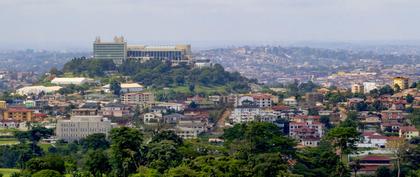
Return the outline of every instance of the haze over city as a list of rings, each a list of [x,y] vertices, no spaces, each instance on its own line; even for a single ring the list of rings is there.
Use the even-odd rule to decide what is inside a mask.
[[[196,44],[195,47],[232,45],[287,43],[306,41],[337,42],[364,43],[366,42],[392,44],[396,41],[401,44],[417,44],[420,37],[420,24],[415,21],[420,18],[420,1],[410,0],[240,0],[139,0],[42,0],[0,0],[0,42],[0,49],[23,49],[27,48],[44,49],[71,49],[75,48],[89,50],[92,42],[96,36],[101,36],[110,41],[114,35],[123,35],[130,43],[187,43]]]

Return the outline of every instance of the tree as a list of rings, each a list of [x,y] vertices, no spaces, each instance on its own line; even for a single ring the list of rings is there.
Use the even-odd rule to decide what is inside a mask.
[[[33,158],[26,162],[26,168],[32,172],[36,172],[42,170],[47,170],[45,169],[57,171],[62,174],[65,172],[65,168],[64,161],[60,156],[47,156],[43,157]]]
[[[136,171],[143,161],[143,156],[144,157],[142,149],[143,135],[139,130],[126,127],[122,127],[120,128],[116,128],[111,130],[110,134],[111,142],[111,158],[110,160],[114,170],[114,173],[125,177],[132,173]]]
[[[151,143],[155,143],[160,142],[165,140],[169,140],[172,141],[178,146],[183,144],[183,139],[177,135],[176,134],[174,131],[162,131],[153,136]]]
[[[192,84],[189,84],[188,88],[191,93],[194,93],[195,89],[195,84],[191,83]]]
[[[356,160],[355,160],[351,162],[350,162],[349,166],[351,170],[352,168],[353,173],[354,171],[354,176],[357,177],[357,172],[363,167],[360,163],[360,160],[358,159]]]
[[[411,95],[409,93],[406,97],[406,99],[407,103],[411,103],[409,104],[413,103],[414,99],[415,98]]]
[[[58,172],[54,170],[50,170],[46,169],[48,170],[42,170],[37,172],[32,175],[32,177],[61,177],[64,175],[62,175]]]
[[[418,82],[413,82],[410,87],[411,88],[416,88],[418,84],[416,83]]]
[[[389,141],[387,141],[387,145],[386,145],[392,152],[396,158],[397,170],[397,177],[400,177],[401,173],[401,161],[405,153],[408,149],[408,144],[404,138],[398,138],[400,139]]]
[[[165,177],[195,177],[199,176],[199,173],[192,169],[187,166],[182,165],[174,168],[169,169],[167,173],[164,174]]]
[[[146,155],[146,157],[148,161],[148,167],[156,169],[161,173],[170,168],[178,166],[181,161],[182,157],[177,151],[177,145],[172,141],[166,140],[155,143],[150,143],[148,146],[148,151]]]
[[[97,133],[89,135],[88,136],[80,140],[80,143],[85,150],[92,149],[96,150],[97,149],[105,149],[109,148],[110,143],[109,142],[106,138],[106,135],[102,133]]]
[[[114,92],[112,93],[115,95],[120,95],[121,91],[121,86],[120,82],[119,82],[115,80],[114,80],[110,82],[110,90]]]
[[[318,116],[319,115],[319,111],[315,108],[312,108],[308,109],[308,115],[313,116]]]
[[[93,176],[98,177],[102,177],[103,175],[104,174],[109,174],[112,168],[110,164],[109,165],[109,160],[107,154],[102,150],[95,150],[97,151],[90,150],[86,155],[84,164],[84,168],[92,174]]]
[[[360,137],[360,133],[353,127],[337,127],[330,130],[325,137],[327,141],[329,141],[333,146],[334,147],[339,150],[342,161],[343,159],[343,155],[351,153],[358,150],[357,149],[356,143],[359,141]]]
[[[375,175],[376,173],[376,177],[391,177],[391,172],[389,168],[385,166],[381,166],[376,170]]]
[[[330,116],[323,115],[321,116],[320,117],[320,121],[323,125],[324,123],[324,126],[328,129],[332,128],[332,125],[330,120]]]
[[[130,177],[161,177],[162,175],[155,169],[149,168],[142,166],[141,165],[137,171],[139,172],[133,175],[130,175]]]
[[[381,95],[390,94],[390,95],[394,94],[394,89],[392,89],[392,87],[388,85],[385,85],[385,86],[379,89],[379,95]]]

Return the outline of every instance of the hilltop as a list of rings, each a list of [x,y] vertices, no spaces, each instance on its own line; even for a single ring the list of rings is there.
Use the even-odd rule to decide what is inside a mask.
[[[103,80],[119,78],[120,79],[129,80],[140,83],[149,88],[161,88],[170,87],[174,88],[179,87],[199,87],[218,88],[223,87],[224,91],[239,92],[246,92],[250,90],[248,84],[257,81],[248,79],[242,76],[237,72],[232,73],[227,71],[219,64],[215,64],[210,67],[198,68],[191,65],[182,64],[172,67],[170,62],[157,60],[151,60],[144,62],[130,61],[126,61],[121,65],[117,66],[110,60],[103,60],[80,58],[75,58],[65,64],[61,71],[52,71],[51,73],[59,76],[63,75],[84,76],[96,78]]]

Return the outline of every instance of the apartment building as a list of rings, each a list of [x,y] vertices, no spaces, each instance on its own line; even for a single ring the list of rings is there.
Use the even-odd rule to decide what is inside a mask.
[[[121,96],[121,101],[123,104],[132,105],[147,105],[153,103],[155,100],[154,94],[149,92],[144,92],[142,93],[126,93]]]

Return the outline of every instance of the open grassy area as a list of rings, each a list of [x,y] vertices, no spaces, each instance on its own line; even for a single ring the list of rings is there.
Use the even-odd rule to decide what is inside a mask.
[[[18,169],[3,168],[0,168],[0,173],[3,174],[3,177],[9,177],[12,173],[21,171]]]
[[[0,145],[8,145],[17,144],[19,143],[17,139],[13,138],[0,138]]]

